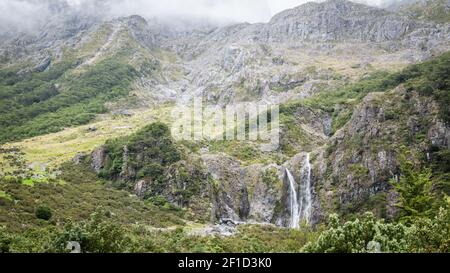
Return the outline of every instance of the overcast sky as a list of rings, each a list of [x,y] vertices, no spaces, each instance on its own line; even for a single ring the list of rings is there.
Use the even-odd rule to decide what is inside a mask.
[[[307,0],[100,0],[107,2],[108,11],[103,10],[97,10],[94,12],[107,13],[111,16],[124,16],[136,14],[146,17],[152,17],[156,16],[167,17],[173,16],[198,17],[203,17],[224,22],[267,22],[275,14],[286,9],[295,7],[309,1]],[[36,21],[44,21],[49,17],[49,12],[45,7],[44,3],[50,1],[65,1],[63,0],[0,0],[0,29],[4,29],[12,26],[31,27],[37,25]],[[84,11],[90,10],[92,13],[93,9],[86,6],[92,4],[93,0],[66,0],[71,5]],[[384,2],[401,1],[399,0],[355,0],[353,1],[365,2],[377,6]]]

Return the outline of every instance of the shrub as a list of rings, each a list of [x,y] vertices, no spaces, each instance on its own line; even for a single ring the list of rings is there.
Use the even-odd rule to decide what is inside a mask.
[[[63,230],[56,233],[53,238],[49,252],[67,252],[66,247],[68,242],[74,241],[79,243],[81,247],[81,251],[87,253],[114,253],[125,252],[130,241],[127,235],[127,232],[124,227],[114,221],[106,211],[100,209],[93,213],[87,221],[82,221],[78,223],[67,223]]]
[[[0,253],[9,253],[10,251],[11,245],[13,241],[13,239],[12,237],[7,231],[4,227],[0,227]]]
[[[47,206],[45,205],[41,205],[37,207],[35,211],[35,214],[38,219],[41,219],[47,221],[51,219],[52,218],[52,214],[51,209]]]
[[[303,249],[305,252],[320,253],[354,253],[377,252],[406,252],[408,249],[408,243],[405,239],[410,231],[409,228],[402,224],[388,224],[376,219],[372,213],[367,213],[361,218],[341,224],[339,217],[335,214],[331,215],[329,221],[328,229],[323,232],[316,241],[308,243]]]
[[[31,73],[18,80],[9,73],[3,73],[0,69],[0,74],[15,78],[11,81],[0,80],[0,143],[44,134],[59,131],[66,127],[84,124],[92,120],[98,114],[106,111],[104,103],[127,95],[131,84],[137,72],[129,65],[111,59],[107,59],[92,67],[82,74],[64,78],[65,73],[69,73],[77,65],[77,61],[68,61],[55,65],[48,71],[41,73]],[[58,90],[57,85],[64,86],[64,90]]]
[[[412,226],[412,231],[409,239],[411,246],[410,252],[433,253],[439,252],[442,253],[450,253],[450,211],[447,199],[447,206],[441,208],[435,217],[431,219],[425,218],[420,218],[415,220]]]

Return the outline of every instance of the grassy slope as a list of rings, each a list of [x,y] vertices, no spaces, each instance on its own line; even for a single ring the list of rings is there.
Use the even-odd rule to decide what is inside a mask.
[[[77,153],[89,152],[109,139],[131,134],[146,125],[157,120],[165,120],[172,107],[168,106],[159,109],[142,111],[130,117],[126,116],[116,116],[109,114],[100,117],[91,124],[73,128],[68,128],[62,131],[55,133],[37,137],[18,142],[6,144],[7,147],[20,147],[25,154],[26,161],[30,163],[34,163],[46,164],[50,167],[56,167],[62,163],[72,159]],[[96,127],[96,131],[89,131],[89,127]]]
[[[158,227],[166,227],[176,225],[184,225],[184,221],[174,212],[164,210],[143,202],[136,197],[131,196],[129,192],[121,191],[108,187],[106,182],[98,178],[96,174],[86,168],[69,164],[64,164],[63,173],[59,178],[62,183],[50,179],[47,183],[38,183],[26,185],[18,182],[1,180],[0,191],[4,195],[0,197],[0,226],[5,226],[10,230],[18,231],[29,228],[62,225],[70,219],[77,221],[88,218],[97,208],[102,207],[116,216],[122,224],[130,225],[138,223]],[[37,219],[34,213],[35,208],[43,204],[47,205],[53,212],[52,220],[48,222]]]

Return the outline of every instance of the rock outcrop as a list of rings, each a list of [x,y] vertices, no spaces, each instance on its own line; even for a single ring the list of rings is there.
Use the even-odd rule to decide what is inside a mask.
[[[432,147],[448,148],[449,134],[449,129],[437,118],[438,112],[436,103],[429,98],[406,92],[402,86],[390,92],[369,94],[355,111],[349,122],[330,139],[326,149],[322,149],[319,156],[323,157],[322,161],[316,163],[319,171],[317,179],[324,184],[316,187],[324,210],[340,210],[344,212],[355,212],[365,207],[374,209],[383,217],[395,217],[395,211],[396,198],[389,180],[398,178],[399,172],[398,154],[402,146],[407,144],[409,149],[426,155]]]

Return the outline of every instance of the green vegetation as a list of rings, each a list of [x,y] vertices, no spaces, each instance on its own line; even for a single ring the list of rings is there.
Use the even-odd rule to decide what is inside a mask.
[[[371,213],[367,213],[360,219],[341,223],[337,215],[331,215],[327,229],[321,233],[317,240],[309,243],[302,249],[306,252],[321,253],[346,253],[407,252],[413,253],[418,252],[437,252],[448,253],[450,250],[450,210],[448,206],[444,209],[442,207],[436,217],[432,218],[418,218],[409,226],[399,223],[386,223],[382,220],[377,220]]]
[[[41,205],[36,208],[35,214],[38,219],[41,219],[47,221],[51,219],[52,215],[51,209],[47,206],[45,205]]]
[[[270,226],[262,226],[246,225],[238,227],[239,233],[233,236],[226,237],[209,235],[205,236],[200,236],[190,232],[191,228],[181,228],[162,230],[156,230],[143,225],[122,225],[115,215],[106,210],[98,209],[85,220],[78,222],[68,222],[61,228],[50,226],[42,228],[34,228],[22,233],[15,233],[0,227],[0,252],[67,252],[66,246],[69,241],[79,242],[83,252],[98,253],[132,252],[173,253],[231,253],[294,253],[299,252],[330,253],[423,252],[441,252],[446,253],[450,251],[450,211],[448,206],[439,211],[434,218],[418,218],[410,225],[398,223],[386,223],[382,220],[376,219],[370,212],[358,219],[342,223],[337,215],[331,215],[328,226],[324,229],[320,228],[315,232],[305,227],[301,230],[282,229]]]
[[[133,252],[146,252],[179,253],[187,252],[190,253],[293,253],[300,252],[301,248],[309,241],[315,238],[316,234],[308,230],[302,230],[304,231],[284,229],[268,226],[246,225],[237,227],[239,232],[234,236],[199,236],[190,234],[186,229],[178,229],[168,232],[157,233],[140,228],[134,230],[132,233],[143,241],[133,247]]]
[[[220,253],[244,253],[299,252],[306,243],[316,237],[316,233],[306,230],[302,231],[283,229],[267,226],[239,226],[239,233],[235,236],[226,237],[216,236],[202,236],[190,234],[189,228],[180,228],[164,230],[156,230],[143,225],[126,226],[119,223],[116,217],[107,211],[99,209],[85,220],[78,222],[69,222],[61,228],[51,227],[30,229],[22,233],[12,233],[0,227],[0,252],[49,252],[54,253],[69,252],[66,248],[67,242],[72,241],[80,242],[82,252],[97,253],[121,253],[125,252],[142,253],[179,253],[183,252],[194,253],[203,253],[207,252]]]
[[[431,171],[432,169],[434,183],[437,190],[447,195],[450,195],[450,151],[445,147],[440,147],[432,146],[430,150],[430,156],[431,160],[430,165]]]
[[[148,200],[155,205],[168,209],[177,210],[175,204],[182,206],[194,205],[190,209],[198,216],[197,220],[208,219],[209,214],[207,202],[198,197],[207,190],[209,181],[201,162],[184,151],[182,146],[174,143],[168,125],[157,122],[147,126],[130,136],[107,141],[104,147],[106,155],[105,167],[100,171],[100,177],[110,180],[113,186],[120,189],[133,190],[138,182],[144,183],[146,191],[141,192],[143,198]],[[170,196],[171,202],[164,200]]]
[[[400,218],[388,224],[368,212],[361,217],[361,212],[374,208],[379,216],[386,216],[387,192],[372,195],[364,206],[352,202],[345,211],[355,214],[351,221],[342,222],[337,215],[331,215],[327,228],[320,226],[313,230],[306,226],[299,230],[282,229],[270,226],[242,225],[235,236],[200,236],[199,224],[210,220],[211,201],[205,193],[212,179],[203,171],[200,160],[186,152],[186,148],[196,152],[204,145],[213,153],[226,152],[247,164],[272,162],[278,159],[280,164],[296,152],[318,146],[321,141],[298,122],[299,106],[313,113],[328,114],[333,117],[332,134],[348,122],[355,108],[368,93],[388,91],[400,85],[421,95],[431,97],[439,104],[440,117],[447,125],[450,121],[449,102],[450,52],[427,63],[412,66],[399,73],[388,74],[379,72],[338,90],[323,92],[302,101],[284,105],[281,110],[284,137],[292,142],[282,142],[282,151],[285,155],[265,154],[259,150],[256,143],[243,143],[214,141],[197,144],[173,142],[168,126],[160,122],[151,124],[131,135],[110,140],[103,146],[106,156],[105,165],[99,176],[88,165],[89,158],[78,166],[68,162],[59,168],[58,177],[45,172],[37,173],[28,168],[18,148],[2,148],[0,160],[7,159],[9,166],[3,165],[0,174],[0,252],[66,252],[67,241],[78,241],[83,251],[92,253],[143,252],[450,252],[450,224],[449,200],[445,195],[449,189],[449,149],[430,147],[430,169],[424,169],[413,163],[408,155],[400,159],[400,180],[391,182],[399,197]],[[105,111],[105,102],[126,96],[136,72],[131,66],[106,58],[97,65],[82,71],[74,70],[78,61],[56,64],[47,71],[20,74],[12,70],[0,70],[0,126],[0,137],[2,142],[58,131],[64,127],[87,123],[97,114]],[[371,178],[367,167],[354,161],[346,165],[353,179],[363,182]],[[357,156],[357,147],[363,146],[363,135],[357,133],[341,145],[349,152],[344,157]],[[275,167],[262,173],[262,181],[271,189],[282,186]],[[409,144],[422,144],[427,137],[420,123],[415,134],[403,138]],[[148,183],[142,200],[130,194],[138,181]],[[403,109],[396,108],[386,111],[386,120],[393,121],[397,119]],[[373,149],[387,140],[381,138],[371,143]],[[389,142],[399,144],[398,138]]]
[[[411,154],[405,151],[399,155],[401,174],[399,181],[391,181],[391,182],[399,194],[399,202],[398,206],[401,210],[400,215],[402,222],[412,222],[414,219],[428,217],[432,215],[433,204],[436,199],[432,191],[433,184],[431,179],[432,173],[430,169],[421,170],[411,160]]]
[[[299,107],[305,107],[318,111],[323,111],[330,114],[333,118],[332,129],[333,134],[344,125],[346,124],[351,117],[353,110],[369,92],[382,92],[387,91],[399,85],[402,82],[392,79],[393,76],[385,72],[377,72],[364,78],[358,82],[332,91],[323,91],[309,98],[295,102],[291,102],[285,105],[280,108],[280,115],[290,116],[295,113],[296,109]]]
[[[1,202],[10,201],[8,202],[12,201],[12,197],[10,195],[3,191],[0,191],[0,204]]]
[[[293,130],[289,125],[293,122],[288,118],[293,116],[299,107],[307,107],[311,109],[328,112],[333,118],[332,127],[333,134],[350,120],[352,114],[355,107],[371,92],[386,92],[402,84],[406,86],[409,91],[415,91],[424,96],[430,96],[439,104],[440,118],[449,125],[450,121],[450,87],[450,81],[448,75],[450,75],[450,51],[442,55],[424,63],[409,66],[402,71],[394,73],[381,72],[377,72],[362,79],[360,81],[332,91],[323,91],[312,97],[283,105],[280,109],[281,120],[283,124],[286,124],[289,130]],[[393,114],[392,118],[396,118]]]
[[[262,175],[262,181],[270,188],[272,188],[279,187],[281,183],[278,172],[279,171],[275,168],[270,168],[266,170],[265,170],[263,174]]]
[[[46,249],[46,252],[67,252],[67,242],[78,242],[84,252],[93,253],[108,253],[123,252],[130,243],[129,239],[126,235],[126,231],[122,226],[110,219],[111,219],[111,213],[107,211],[99,210],[91,215],[88,220],[85,220],[78,223],[68,222],[63,229],[56,232],[50,239],[50,245],[49,249]]]
[[[11,232],[20,233],[29,228],[51,227],[69,222],[76,222],[86,220],[99,206],[109,211],[118,218],[119,224],[130,225],[138,223],[159,227],[166,227],[176,225],[184,225],[184,211],[175,211],[163,208],[159,208],[149,203],[144,202],[126,192],[110,187],[108,182],[98,178],[97,174],[85,166],[68,163],[61,168],[62,174],[56,179],[66,182],[62,184],[53,182],[45,183],[37,183],[32,187],[22,184],[22,178],[10,179],[0,177],[0,190],[9,198],[5,199],[0,197],[0,226],[4,226]],[[36,208],[44,203],[51,210],[52,216],[49,222],[44,222],[36,217]]]
[[[137,179],[146,178],[158,183],[163,183],[165,178],[164,173],[167,167],[181,159],[181,155],[173,141],[171,135],[169,128],[164,123],[154,123],[147,126],[129,137],[125,137],[108,141],[105,146],[105,151],[108,155],[107,165],[102,171],[101,176],[110,179],[119,179],[122,171],[123,164],[126,164],[136,170],[136,174],[127,175],[125,178],[133,181]],[[123,156],[126,151],[126,157]],[[125,157],[127,161],[123,162]]]
[[[440,117],[448,126],[450,123],[450,99],[450,51],[430,61],[420,64],[414,65],[406,69],[395,77],[399,81],[406,81],[408,89],[418,91],[421,95],[430,96],[439,104]]]
[[[128,95],[132,81],[137,74],[132,66],[109,59],[107,59],[89,68],[84,72],[80,73],[72,70],[79,64],[79,60],[61,62],[52,66],[46,71],[40,73],[36,72],[28,72],[20,75],[17,71],[0,71],[0,139],[1,143],[59,131],[66,127],[85,124],[93,119],[95,115],[107,111],[103,103]]]
[[[401,224],[387,224],[376,219],[371,213],[367,213],[362,218],[342,224],[336,214],[330,215],[329,223],[326,231],[321,234],[317,241],[309,243],[304,248],[305,252],[322,253],[350,253],[373,252],[402,252],[407,250],[405,239],[407,232],[407,227]]]

